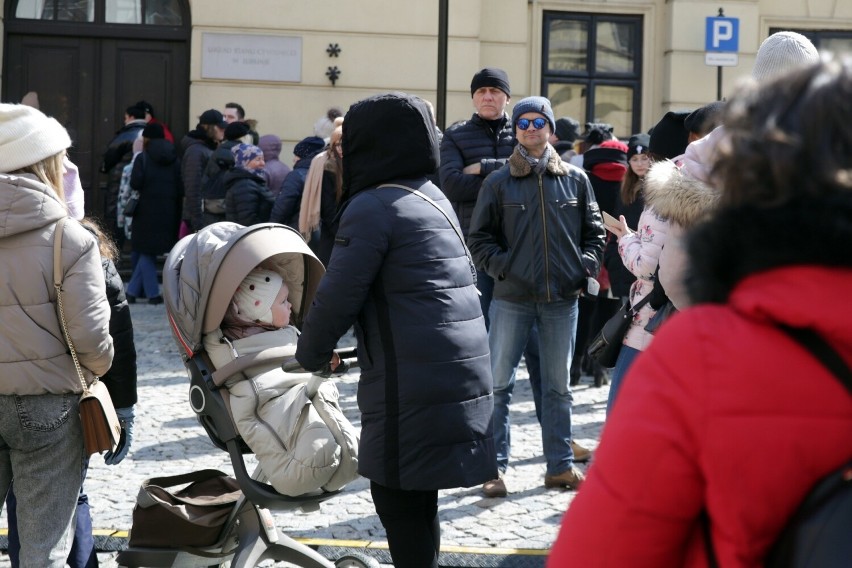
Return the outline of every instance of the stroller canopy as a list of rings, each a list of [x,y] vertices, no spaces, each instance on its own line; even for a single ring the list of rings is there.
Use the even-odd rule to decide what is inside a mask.
[[[286,226],[274,223],[257,224],[247,227],[232,222],[221,222],[210,225],[199,231],[180,240],[169,253],[163,271],[163,293],[173,336],[188,359],[201,350],[203,337],[220,326],[231,299],[237,288],[250,271],[260,264],[281,274],[289,289],[292,308],[292,323],[299,328],[325,269],[298,232]]]

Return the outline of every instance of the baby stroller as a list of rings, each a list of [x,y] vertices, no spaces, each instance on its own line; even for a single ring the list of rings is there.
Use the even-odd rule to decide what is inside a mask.
[[[332,563],[313,549],[277,532],[270,510],[292,510],[298,508],[313,508],[340,492],[339,488],[330,491],[320,490],[294,497],[279,493],[269,484],[259,465],[253,476],[248,473],[244,455],[253,453],[241,436],[233,419],[229,390],[225,385],[250,369],[286,367],[293,370],[293,347],[273,347],[235,358],[217,369],[204,345],[205,336],[218,331],[235,290],[250,271],[262,262],[288,273],[293,324],[299,328],[325,269],[297,232],[283,225],[268,223],[246,227],[222,221],[180,240],[167,257],[163,272],[164,296],[172,334],[180,349],[190,378],[189,403],[214,445],[228,453],[241,494],[231,510],[215,543],[208,546],[188,546],[181,543],[179,533],[169,547],[134,546],[132,530],[129,547],[117,556],[119,566],[179,567],[214,566],[250,567],[264,560],[281,560],[300,566],[322,568],[341,566],[366,568],[379,565],[369,556],[352,553]],[[324,377],[302,373],[307,384],[320,384]],[[339,353],[343,359],[351,357],[351,353]]]

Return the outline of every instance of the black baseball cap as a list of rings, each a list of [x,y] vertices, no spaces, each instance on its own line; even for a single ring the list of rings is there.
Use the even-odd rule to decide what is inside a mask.
[[[214,125],[222,128],[226,128],[227,124],[221,112],[215,109],[210,109],[203,112],[199,118],[199,124],[206,125]]]

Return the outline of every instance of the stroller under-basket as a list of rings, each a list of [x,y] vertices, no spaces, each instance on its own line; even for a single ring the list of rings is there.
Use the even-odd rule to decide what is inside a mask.
[[[251,476],[243,456],[252,452],[239,433],[232,415],[226,381],[250,369],[279,367],[286,363],[292,368],[293,347],[276,347],[239,357],[217,368],[204,348],[204,337],[218,330],[235,290],[248,273],[262,262],[288,275],[293,323],[299,328],[325,269],[297,232],[282,225],[270,223],[245,227],[232,223],[224,222],[211,225],[179,241],[168,255],[163,272],[163,284],[167,313],[173,336],[181,350],[190,380],[189,402],[199,421],[216,447],[228,452],[242,496],[234,504],[215,543],[203,546],[187,546],[181,543],[179,533],[168,547],[134,546],[131,530],[130,546],[117,556],[119,566],[182,567],[221,565],[247,568],[265,560],[285,561],[298,566],[325,568],[337,566],[366,567],[379,565],[367,555],[351,554],[331,562],[309,547],[277,531],[270,510],[293,510],[297,508],[314,508],[340,491],[318,490],[295,498],[275,491],[259,467]],[[318,384],[318,378],[307,375],[306,381]]]

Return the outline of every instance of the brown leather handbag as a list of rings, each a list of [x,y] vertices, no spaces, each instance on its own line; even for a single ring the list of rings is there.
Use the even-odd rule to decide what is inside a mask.
[[[79,409],[85,447],[87,455],[116,448],[120,438],[121,426],[107,387],[96,377],[92,385],[87,385],[74,347],[69,334],[63,308],[62,297],[61,242],[66,219],[60,219],[56,225],[54,241],[54,286],[56,291],[58,314],[63,334],[74,362],[77,374],[83,388],[83,392],[79,404]]]
[[[178,548],[186,546],[212,546],[218,541],[232,510],[242,496],[237,480],[218,470],[206,469],[200,471],[164,477],[146,479],[142,483],[132,515],[133,521],[128,543],[132,547]]]

